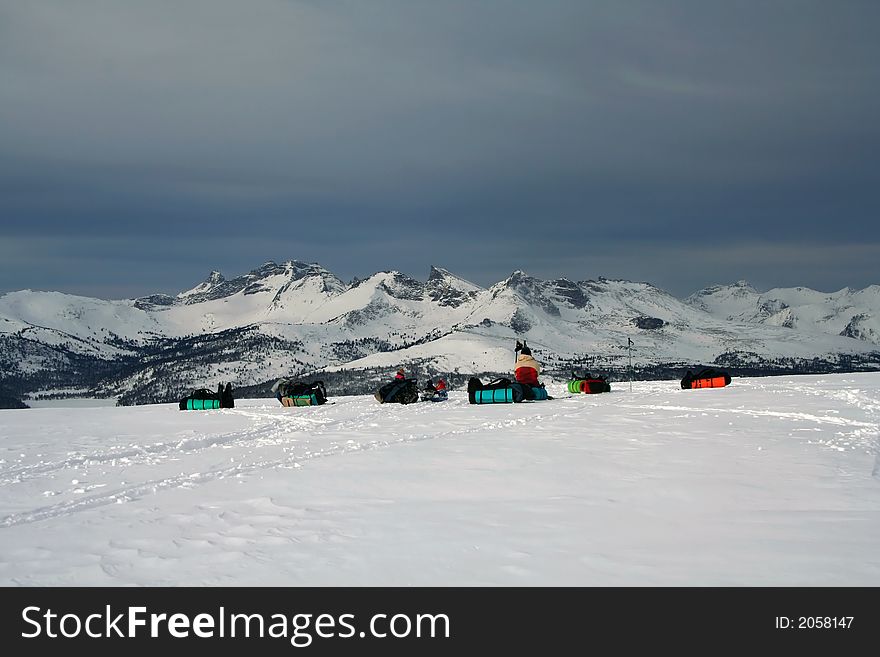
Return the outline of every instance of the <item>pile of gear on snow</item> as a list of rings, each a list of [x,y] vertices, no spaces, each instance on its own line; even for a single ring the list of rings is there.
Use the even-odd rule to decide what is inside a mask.
[[[541,368],[525,341],[517,341],[515,349],[514,379],[500,378],[484,384],[479,378],[473,377],[468,382],[468,400],[470,404],[517,403],[553,399],[538,378]],[[416,378],[407,377],[402,368],[397,371],[393,380],[381,386],[373,395],[378,402],[408,404],[420,401],[440,402],[448,400],[447,384],[442,378],[435,384],[431,378],[420,391]],[[301,381],[291,378],[281,378],[270,388],[277,400],[285,407],[319,406],[326,403],[329,397],[323,381]],[[231,383],[221,383],[215,393],[207,389],[199,389],[179,401],[179,410],[204,410],[234,408]],[[720,388],[731,384],[731,376],[727,371],[703,367],[695,373],[689,369],[681,381],[681,389]],[[612,391],[606,377],[572,371],[566,388],[570,394],[596,394]]]
[[[216,393],[204,388],[196,390],[179,401],[179,406],[180,410],[208,410],[224,408],[234,408],[234,402],[231,383],[227,383],[224,388],[223,383],[220,383]]]

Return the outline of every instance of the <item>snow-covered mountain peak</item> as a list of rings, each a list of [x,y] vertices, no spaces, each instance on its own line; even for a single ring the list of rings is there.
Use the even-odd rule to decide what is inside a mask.
[[[236,279],[236,280],[246,278],[251,281],[256,281],[263,280],[277,276],[289,276],[295,268],[293,261],[281,264],[278,264],[273,261],[267,261],[259,267]]]
[[[288,260],[279,266],[284,268],[284,274],[290,277],[291,281],[312,276],[323,277],[329,275],[335,277],[331,272],[317,263],[307,263],[296,260]],[[276,271],[268,266],[275,263],[267,263],[263,265],[272,271]]]
[[[517,298],[512,300],[517,306],[524,305],[539,308],[549,315],[557,317],[560,315],[560,310],[549,297],[548,284],[527,274],[521,270],[516,270],[506,279],[490,288],[494,299],[512,295]]]
[[[291,283],[295,281],[303,281],[306,279],[314,279],[316,289],[321,292],[328,294],[339,294],[345,291],[348,287],[341,279],[318,263],[305,263],[294,260],[283,263],[286,269],[285,274]]]
[[[383,276],[377,287],[393,298],[400,300],[416,301],[420,301],[424,298],[425,290],[425,284],[412,278],[407,275],[397,271],[382,272]]]
[[[535,278],[530,276],[522,270],[517,270],[512,273],[504,280],[492,286],[490,290],[494,291],[496,294],[500,291],[509,290],[526,294],[534,293],[540,290],[541,281]]]
[[[429,282],[433,280],[442,280],[451,275],[451,274],[448,270],[431,265],[428,280]]]
[[[468,301],[476,298],[484,289],[466,280],[461,278],[442,268],[431,266],[430,274],[425,289],[432,300],[441,306],[457,308]]]
[[[589,296],[579,284],[566,278],[561,278],[547,283],[547,289],[554,301],[566,304],[577,309],[582,309],[586,308],[589,302]]]
[[[732,283],[725,283],[709,285],[690,296],[705,296],[713,294],[726,293],[757,293],[756,289],[746,280],[739,280]]]
[[[832,293],[825,293],[801,286],[789,288],[775,288],[761,294],[743,281],[733,285],[708,287],[688,297],[686,302],[720,318],[749,323],[760,323],[817,333],[828,333],[856,339],[876,344],[880,343],[880,287],[875,285],[861,290],[853,290],[847,287]]]
[[[177,296],[180,300],[185,300],[191,297],[197,297],[205,295],[211,290],[224,283],[226,279],[221,272],[215,270],[210,272],[206,279],[191,289],[181,292]]]
[[[533,284],[539,281],[522,270],[515,270],[502,282],[509,287],[514,287],[525,284]]]
[[[471,291],[481,291],[483,288],[453,273],[446,269],[432,265],[430,269],[430,273],[428,278],[428,282],[437,281],[442,281],[450,285],[453,285],[461,289]]]
[[[295,282],[310,278],[319,279],[317,287],[319,291],[333,294],[343,292],[346,285],[330,272],[317,264],[309,264],[294,260],[291,260],[279,265],[273,261],[268,261],[252,271],[232,279],[226,279],[218,272],[213,272],[207,280],[194,288],[178,295],[179,301],[188,305],[228,298],[241,293],[247,296],[268,292],[276,302],[279,294],[283,293]]]
[[[713,314],[720,315],[724,311],[726,319],[737,319],[749,321],[757,315],[768,316],[768,309],[761,310],[761,295],[744,279],[731,284],[719,284],[708,286],[702,289],[686,298],[685,302],[692,306]]]

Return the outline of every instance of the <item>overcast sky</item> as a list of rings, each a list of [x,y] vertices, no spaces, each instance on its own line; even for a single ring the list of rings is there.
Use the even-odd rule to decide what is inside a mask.
[[[759,288],[804,285],[827,291],[880,283],[880,2],[832,1],[488,0],[130,0],[0,1],[0,293],[28,287],[115,298],[188,289],[215,268],[232,277],[269,260],[319,262],[345,279],[394,268],[424,280],[434,263],[485,286],[518,269],[543,277],[644,279],[681,296],[713,283],[747,279]]]

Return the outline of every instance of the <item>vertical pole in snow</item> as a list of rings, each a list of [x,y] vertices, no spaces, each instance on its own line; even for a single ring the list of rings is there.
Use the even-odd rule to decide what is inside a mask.
[[[875,462],[874,467],[872,472],[872,476],[880,481],[880,436],[875,437]]]
[[[631,354],[632,340],[628,337],[628,342],[629,364],[629,369],[630,389],[631,394],[632,392],[632,359]]]

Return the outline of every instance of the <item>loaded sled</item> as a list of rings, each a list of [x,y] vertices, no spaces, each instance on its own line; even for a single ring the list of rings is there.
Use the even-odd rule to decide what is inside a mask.
[[[226,408],[234,408],[234,401],[231,384],[227,382],[225,389],[222,383],[218,385],[217,391],[213,392],[207,389],[199,389],[190,394],[179,401],[179,410],[208,410]]]
[[[681,381],[681,389],[687,389],[715,388],[727,386],[731,383],[731,375],[725,371],[709,368],[703,368],[695,374],[689,369]]]
[[[419,401],[419,393],[416,381],[415,379],[404,379],[402,380],[396,380],[384,385],[380,388],[374,394],[375,399],[381,403],[394,403],[407,404]]]
[[[596,394],[610,391],[611,390],[606,378],[598,376],[594,377],[589,374],[578,376],[572,371],[572,379],[567,383],[567,388],[570,393],[576,394],[580,393],[587,394]]]
[[[322,381],[306,382],[295,382],[284,379],[280,379],[272,388],[275,393],[277,399],[286,407],[316,406],[326,403],[328,397],[326,391],[325,385]]]
[[[494,380],[484,385],[478,378],[474,377],[469,380],[468,387],[469,404],[511,403],[519,403],[525,401],[538,401],[551,399],[543,386],[531,386],[511,381],[505,378]]]

